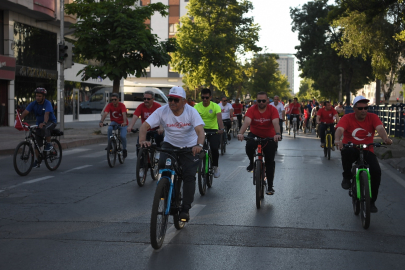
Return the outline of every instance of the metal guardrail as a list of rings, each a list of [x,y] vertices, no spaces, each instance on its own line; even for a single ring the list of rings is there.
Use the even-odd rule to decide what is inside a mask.
[[[368,112],[374,113],[378,115],[384,126],[388,135],[398,137],[405,137],[405,104],[401,103],[396,105],[379,105],[369,106]],[[354,111],[352,107],[346,107],[345,110],[346,113],[350,113]]]

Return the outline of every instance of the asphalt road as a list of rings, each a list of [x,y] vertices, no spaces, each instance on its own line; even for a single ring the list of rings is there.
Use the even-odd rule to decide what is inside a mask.
[[[13,168],[11,156],[0,156],[0,269],[223,269],[345,269],[403,269],[405,264],[405,210],[405,184],[404,177],[382,163],[383,175],[379,198],[376,204],[380,213],[372,214],[370,229],[364,230],[361,226],[360,217],[353,215],[349,193],[341,188],[341,169],[339,152],[333,152],[329,161],[324,158],[318,141],[313,135],[300,135],[294,140],[286,134],[277,151],[274,187],[276,195],[266,196],[261,209],[257,210],[255,204],[255,189],[252,183],[252,174],[245,171],[248,161],[244,151],[245,142],[231,141],[226,155],[220,157],[221,178],[214,179],[213,187],[201,198],[197,188],[190,221],[182,231],[176,231],[170,223],[163,248],[156,252],[150,246],[149,225],[152,200],[156,184],[149,176],[144,187],[138,187],[135,178],[135,137],[129,140],[129,155],[124,164],[117,164],[115,168],[109,168],[106,159],[105,144],[91,145],[65,151],[60,169],[51,173],[44,165],[24,177],[17,176]]]

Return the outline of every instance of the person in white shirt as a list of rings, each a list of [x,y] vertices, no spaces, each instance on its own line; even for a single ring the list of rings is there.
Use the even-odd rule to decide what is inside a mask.
[[[283,128],[283,121],[285,118],[285,110],[284,106],[280,101],[280,100],[279,96],[275,95],[273,99],[273,100],[274,101],[269,104],[273,106],[278,110],[279,116],[279,120],[280,130],[281,138],[282,140]]]
[[[234,112],[232,105],[228,103],[228,100],[226,96],[224,96],[222,97],[222,101],[223,102],[219,103],[220,109],[221,107],[222,118],[224,125],[227,129],[227,132],[228,140],[231,140],[231,134],[229,133],[231,128],[232,123],[231,118],[233,118],[233,110]]]
[[[145,121],[140,128],[139,140],[141,147],[149,147],[151,142],[146,140],[146,134],[148,129],[158,127],[159,125],[163,126],[165,133],[164,141],[161,145],[161,148],[179,149],[180,148],[192,148],[192,153],[182,154],[178,160],[182,164],[183,187],[183,194],[182,209],[179,216],[180,220],[189,220],[189,210],[194,199],[195,187],[196,180],[195,175],[200,161],[199,154],[203,147],[205,138],[204,127],[204,123],[197,110],[187,104],[185,90],[181,87],[173,87],[170,91],[168,97],[169,104],[161,107],[154,111]],[[164,168],[167,156],[167,153],[162,152],[159,161],[159,169]]]

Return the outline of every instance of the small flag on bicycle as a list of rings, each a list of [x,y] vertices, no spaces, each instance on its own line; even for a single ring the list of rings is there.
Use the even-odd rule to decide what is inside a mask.
[[[18,130],[21,131],[25,130],[26,132],[28,129],[28,128],[23,126],[23,125],[28,126],[29,126],[28,123],[24,122],[22,122],[19,114],[17,110],[16,111],[16,116],[15,123],[14,127]]]

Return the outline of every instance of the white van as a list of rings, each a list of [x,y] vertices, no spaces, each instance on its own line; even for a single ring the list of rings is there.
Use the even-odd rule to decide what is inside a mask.
[[[120,89],[120,91],[122,91],[124,95],[123,102],[127,109],[127,113],[128,115],[132,115],[135,111],[138,106],[144,102],[143,98],[143,94],[147,91],[151,91],[154,93],[154,97],[155,101],[156,102],[163,106],[167,104],[168,104],[168,100],[166,96],[160,89],[151,87],[137,86],[125,86]]]

